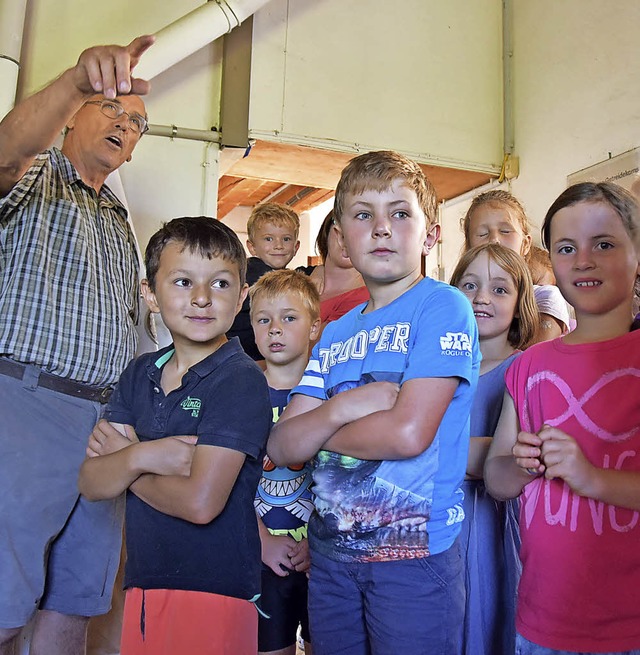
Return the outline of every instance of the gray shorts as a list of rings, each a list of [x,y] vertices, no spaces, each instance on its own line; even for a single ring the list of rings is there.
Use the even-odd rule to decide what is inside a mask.
[[[37,609],[52,610],[66,615],[91,616],[105,613],[110,609],[112,589],[119,562],[124,504],[124,498],[91,503],[80,497],[77,488],[78,470],[84,459],[88,438],[103,409],[100,404],[36,387],[38,371],[36,367],[27,367],[23,381],[0,375],[0,628],[13,628],[25,625]]]

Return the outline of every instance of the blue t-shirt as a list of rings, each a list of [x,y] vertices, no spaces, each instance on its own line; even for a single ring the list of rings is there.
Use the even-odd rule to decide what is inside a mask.
[[[254,503],[256,510],[270,533],[277,535],[287,534],[299,541],[307,536],[307,524],[313,509],[312,495],[309,488],[312,482],[310,467],[308,463],[279,467],[275,466],[266,454],[263,461],[263,468]],[[290,390],[269,388],[272,408],[272,419],[275,424],[287,404]]]
[[[448,550],[458,534],[463,517],[461,484],[465,473],[469,441],[469,416],[477,380],[480,359],[476,323],[469,302],[460,291],[446,284],[426,278],[388,305],[370,313],[362,314],[363,304],[327,326],[314,350],[302,380],[293,392],[325,400],[340,392],[371,382],[385,380],[401,383],[414,378],[458,377],[460,382],[432,443],[424,453],[412,459],[389,461],[366,461],[321,450],[314,460],[313,487],[316,510],[309,521],[309,539],[311,548],[332,559],[342,561],[383,561],[422,557]]]
[[[148,353],[131,362],[121,377],[106,411],[107,420],[133,425],[140,442],[178,435],[197,435],[199,445],[214,445],[246,453],[246,458],[222,512],[208,524],[200,525],[157,511],[131,492],[127,491],[126,522],[127,561],[125,571],[125,588],[172,589],[209,592],[244,599],[251,599],[260,593],[260,543],[253,501],[261,470],[265,444],[271,426],[268,387],[263,372],[242,350],[238,340],[234,338],[208,357],[191,367],[183,377],[181,386],[165,396],[161,386],[162,368],[174,353],[171,346],[154,353]]]

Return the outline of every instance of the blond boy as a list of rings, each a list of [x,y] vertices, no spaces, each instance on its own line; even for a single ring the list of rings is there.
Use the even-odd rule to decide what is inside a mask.
[[[287,206],[276,203],[265,203],[254,207],[247,224],[248,239],[246,244],[251,256],[247,262],[247,283],[251,286],[268,271],[284,269],[294,257],[300,244],[298,239],[300,224],[297,214]],[[256,346],[249,314],[249,301],[247,298],[227,335],[230,338],[237,335],[245,352],[257,362],[263,359]]]
[[[296,632],[300,624],[305,642],[309,642],[307,607],[307,570],[309,566],[307,524],[313,505],[309,488],[312,480],[309,467],[302,463],[288,467],[276,467],[265,457],[263,471],[256,496],[255,505],[259,518],[263,565],[261,607],[271,618],[259,620],[259,654],[295,655]],[[269,386],[274,424],[285,407],[291,390],[299,383],[308,361],[309,344],[317,338],[320,324],[319,311],[320,302],[317,288],[305,274],[287,270],[267,272],[250,290],[251,320],[258,348],[265,360],[265,374]]]
[[[343,172],[336,191],[335,216],[343,247],[366,284],[372,299],[326,327],[286,411],[272,431],[268,446],[269,457],[278,465],[314,458],[315,512],[308,523],[312,565],[309,587],[309,612],[314,654],[423,653],[459,653],[464,609],[463,575],[457,541],[463,516],[461,488],[468,450],[470,410],[478,375],[479,355],[476,324],[469,304],[459,290],[421,275],[422,261],[439,239],[435,192],[417,164],[394,152],[371,152],[353,159]]]

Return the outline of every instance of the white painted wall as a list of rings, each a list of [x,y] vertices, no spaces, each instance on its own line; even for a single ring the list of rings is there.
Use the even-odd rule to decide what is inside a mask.
[[[523,201],[531,221],[539,226],[549,206],[566,185],[566,175],[640,145],[640,1],[622,0],[612,3],[593,0],[514,0],[514,100],[516,153],[520,156],[521,174],[513,183],[513,193]]]
[[[66,68],[73,65],[84,48],[99,43],[126,43],[139,34],[155,32],[202,4],[202,0],[172,0],[160,3],[153,0],[140,0],[133,5],[125,0],[112,0],[108,3],[89,3],[85,0],[30,0],[20,86],[24,95],[33,92]],[[215,216],[217,197],[217,145],[207,146],[201,142],[170,139],[146,135],[134,151],[133,162],[124,165],[120,170],[123,185],[141,247],[145,247],[149,237],[164,221],[177,216],[205,214]],[[218,41],[196,53],[154,79],[151,94],[145,99],[150,121],[159,124],[175,124],[181,127],[208,129],[218,124],[221,71],[222,43]]]
[[[254,17],[250,121],[251,133],[259,138],[315,144],[346,150],[391,148],[415,155],[418,162],[458,161],[483,170],[500,165],[502,158],[502,48],[501,1],[493,0],[478,2],[444,2],[437,0],[273,0]]]

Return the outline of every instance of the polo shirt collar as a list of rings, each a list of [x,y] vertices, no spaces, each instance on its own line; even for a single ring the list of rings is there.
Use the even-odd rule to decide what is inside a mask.
[[[206,377],[216,369],[224,364],[235,355],[244,353],[238,337],[234,337],[219,348],[213,353],[190,368],[187,373],[188,374],[192,372],[200,378]],[[175,352],[173,344],[158,351],[157,357],[153,359],[148,369],[149,375],[154,382],[159,382],[161,377],[163,367],[171,358]]]

